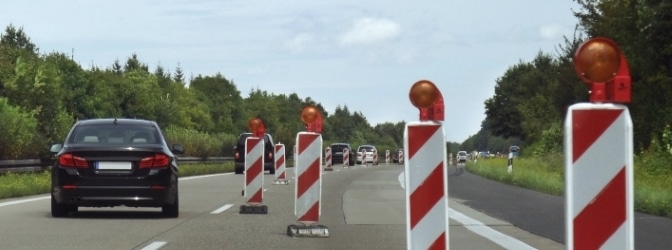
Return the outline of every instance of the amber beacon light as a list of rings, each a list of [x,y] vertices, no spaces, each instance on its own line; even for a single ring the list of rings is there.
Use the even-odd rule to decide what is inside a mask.
[[[261,119],[257,118],[253,118],[248,121],[248,127],[255,137],[261,137],[263,138],[265,131],[265,127]]]
[[[430,120],[443,121],[444,117],[444,104],[442,94],[433,82],[426,80],[420,80],[413,84],[409,92],[409,98],[412,104],[420,110],[420,120],[425,121]]]
[[[314,106],[313,105],[309,105],[309,106],[304,107],[301,113],[301,119],[304,123],[306,125],[306,129],[308,132],[312,132],[321,133],[322,131],[322,117],[319,110]]]
[[[579,46],[574,56],[574,66],[577,74],[581,80],[591,85],[590,102],[611,102],[626,103],[630,102],[631,90],[631,82],[629,70],[626,59],[616,43],[607,38],[601,37],[596,37],[588,40]]]

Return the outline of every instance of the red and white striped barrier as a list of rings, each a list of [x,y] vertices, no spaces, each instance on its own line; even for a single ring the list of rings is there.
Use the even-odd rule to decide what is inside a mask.
[[[299,132],[297,135],[298,156],[295,169],[296,173],[295,198],[295,215],[300,223],[307,225],[317,224],[321,213],[321,200],[322,170],[321,166],[322,160],[322,139],[321,134],[312,132]]]
[[[285,145],[283,144],[276,144],[275,147],[274,161],[275,163],[275,177],[274,184],[288,184],[288,180],[286,178],[286,166],[285,159],[286,161],[285,152]]]
[[[249,214],[247,213],[267,214],[267,207],[261,205],[263,200],[264,164],[263,166],[264,158],[264,140],[259,137],[251,136],[245,139],[245,150],[246,154],[245,159],[245,183],[243,193],[244,197],[248,198],[247,203],[249,205],[242,205],[240,208],[240,213]]]
[[[448,249],[449,230],[448,203],[447,167],[445,162],[446,156],[446,148],[442,123],[430,121],[426,122],[411,122],[406,125],[404,136],[405,150],[409,158],[405,165],[406,216],[407,236],[407,249]]]
[[[398,153],[398,163],[400,164],[404,164],[404,151],[400,150],[396,153]]]
[[[332,148],[329,147],[325,148],[325,166],[324,170],[327,171],[333,171],[332,162],[332,156],[331,149]]]
[[[348,148],[344,148],[343,151],[343,167],[345,168],[349,168],[349,159],[350,153]]]
[[[566,238],[567,249],[634,249],[633,153],[633,126],[628,109],[625,105],[611,104],[579,103],[569,107],[565,124],[565,140]]]
[[[364,150],[363,148],[361,151],[362,156],[361,157],[361,165],[367,167],[368,165],[367,157],[366,152],[365,148]]]
[[[386,150],[385,153],[385,163],[387,166],[390,162],[390,150]]]
[[[374,165],[378,165],[378,154],[377,150],[373,150],[372,159],[372,164]]]

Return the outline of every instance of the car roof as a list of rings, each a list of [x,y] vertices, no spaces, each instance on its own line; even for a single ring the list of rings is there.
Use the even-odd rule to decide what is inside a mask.
[[[91,119],[81,120],[77,121],[75,125],[93,125],[110,124],[114,124],[116,120],[117,125],[118,124],[122,124],[145,125],[152,125],[156,123],[150,120],[140,119],[118,118],[93,118],[95,119]]]

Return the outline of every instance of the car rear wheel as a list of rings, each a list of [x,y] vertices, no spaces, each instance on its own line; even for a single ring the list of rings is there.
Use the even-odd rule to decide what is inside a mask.
[[[274,175],[275,173],[276,172],[274,167],[270,169],[269,172],[271,175]]]
[[[237,168],[234,170],[235,174],[243,174],[243,169],[239,169]]]
[[[176,195],[175,200],[176,201],[172,204],[169,204],[162,207],[162,214],[166,217],[173,218],[177,218],[179,215],[179,200],[178,195]]]
[[[62,204],[58,204],[52,193],[51,198],[51,211],[52,217],[66,217],[71,211],[76,212],[77,210],[77,206],[74,206],[74,209],[70,206]]]

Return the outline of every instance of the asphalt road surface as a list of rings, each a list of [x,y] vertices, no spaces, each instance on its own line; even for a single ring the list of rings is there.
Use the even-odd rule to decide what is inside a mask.
[[[294,238],[286,235],[287,226],[297,224],[294,214],[294,188],[293,169],[288,170],[290,185],[272,185],[273,175],[265,175],[264,204],[268,206],[269,214],[239,214],[239,207],[247,200],[240,195],[243,188],[243,175],[224,174],[180,179],[180,218],[161,218],[158,208],[80,208],[80,212],[68,218],[51,218],[49,208],[49,196],[43,195],[0,201],[0,249],[258,249],[406,249],[405,214],[405,193],[399,180],[403,177],[403,166],[394,164],[344,169],[339,166],[323,174],[321,225],[328,227],[330,238]],[[489,181],[468,173],[449,177],[450,211],[449,245],[453,249],[563,249],[563,202],[561,197],[550,196]],[[667,249],[671,242],[664,232],[672,232],[670,219],[645,216],[636,221],[638,249]],[[642,232],[656,234],[649,245],[641,245]]]

